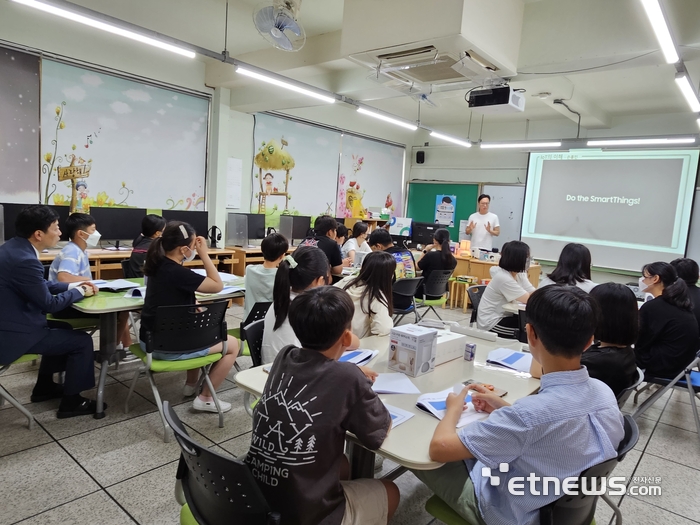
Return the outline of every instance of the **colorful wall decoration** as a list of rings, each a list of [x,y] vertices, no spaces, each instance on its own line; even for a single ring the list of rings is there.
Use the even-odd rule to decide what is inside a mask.
[[[253,162],[253,183],[251,213],[266,213],[266,226],[278,227],[280,214],[317,216],[324,213],[333,214],[336,206],[335,198],[341,134],[323,128],[265,114],[256,114],[254,137],[256,150]]]
[[[39,184],[38,180],[40,123],[39,122],[40,87],[39,76],[39,57],[5,48],[0,49],[0,202],[26,204],[39,202]]]
[[[168,209],[204,210],[205,181],[209,103],[206,99],[86,69],[43,59],[41,90],[41,202],[48,204],[70,204],[73,211],[88,211],[91,206],[111,206]]]

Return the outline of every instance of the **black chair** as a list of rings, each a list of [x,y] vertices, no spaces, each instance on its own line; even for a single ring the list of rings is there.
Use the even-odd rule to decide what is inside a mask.
[[[540,508],[540,525],[555,525],[559,524],[574,525],[590,525],[593,521],[595,513],[598,495],[576,494],[578,495],[565,495],[545,507]],[[624,418],[624,426],[625,434],[618,448],[618,453],[617,457],[591,467],[583,472],[579,479],[579,487],[583,478],[587,479],[586,487],[592,487],[595,479],[599,488],[601,484],[601,478],[608,477],[616,466],[636,444],[639,438],[639,430],[635,420],[627,414]],[[599,496],[609,505],[615,514],[616,520],[616,525],[622,525],[622,516],[618,506],[605,494]]]
[[[228,330],[228,334],[240,339],[243,343],[247,341],[247,335],[245,329],[247,326],[258,320],[263,320],[272,304],[272,302],[256,302],[253,306],[245,320],[241,323],[240,328],[236,328]],[[256,364],[255,358],[252,358],[249,345],[245,345],[241,344],[241,356],[251,356],[253,362],[253,366],[260,366],[261,362],[261,357],[258,358],[258,364]],[[242,371],[237,361],[234,365],[237,371]]]
[[[281,520],[279,513],[273,512],[270,508],[247,465],[239,460],[216,452],[204,445],[200,445],[190,437],[170,404],[166,401],[163,408],[166,421],[173,430],[181,451],[177,474],[176,496],[184,496],[184,502],[180,499],[182,506],[180,517],[180,525],[229,525],[234,523],[238,525],[278,525]]]
[[[632,385],[620,392],[617,398],[618,405],[620,409],[622,408],[630,396],[632,391],[636,390],[643,381],[644,377],[644,372],[639,368],[637,368],[637,377],[635,381]]]
[[[137,369],[132,379],[130,389],[125,402],[125,413],[129,410],[128,403],[140,374],[145,373],[149,380],[164,426],[164,441],[169,442],[168,425],[164,416],[163,407],[154,377],[154,373],[201,369],[203,378],[210,390],[219,414],[219,427],[223,428],[223,415],[218,398],[208,375],[209,369],[227,353],[227,336],[225,316],[228,304],[227,299],[202,305],[162,306],[156,309],[154,329],[145,333],[146,352],[143,351],[138,343],[131,345],[130,350],[143,361],[144,365]],[[201,357],[174,361],[153,359],[152,352],[173,353],[177,354],[193,352],[211,347],[223,342],[222,354],[211,354]]]
[[[433,270],[423,285],[423,298],[415,300],[418,306],[426,306],[427,309],[423,315],[418,315],[419,320],[423,318],[431,309],[439,319],[442,320],[434,307],[437,306],[443,306],[447,300],[445,296],[447,292],[448,282],[454,270]],[[436,299],[427,299],[427,297],[436,297]]]
[[[394,314],[394,326],[396,326],[404,317],[410,313],[414,313],[416,324],[419,320],[415,302],[415,295],[423,280],[422,276],[416,278],[409,278],[399,279],[394,282],[392,288],[393,296],[396,297],[406,298],[411,303],[409,307],[404,309],[399,309],[395,305],[393,310]]]
[[[51,264],[43,264],[44,280],[48,280],[49,279],[50,265]]]
[[[143,275],[139,275],[135,274],[129,264],[129,259],[125,259],[120,262],[124,278],[126,279],[143,277]]]
[[[692,370],[700,365],[700,351],[698,351],[694,360],[689,363],[676,377],[672,379],[652,377],[645,374],[644,381],[647,384],[635,394],[634,403],[636,404],[641,393],[650,388],[654,384],[662,386],[641,404],[632,416],[636,420],[641,415],[670,389],[675,388],[687,390],[699,437],[700,437],[700,419],[696,402],[696,397],[700,392],[700,371]]]
[[[264,328],[264,319],[258,319],[245,327],[246,340],[250,355],[253,363],[253,367],[262,366],[262,347]],[[255,406],[255,402],[251,400],[252,395],[248,392],[245,392],[243,401],[246,412],[252,417],[253,413],[253,407]]]
[[[481,299],[486,288],[486,285],[476,285],[474,286],[470,286],[467,290],[468,297],[470,302],[472,306],[472,312],[470,320],[470,324],[476,323],[477,317],[478,307]]]

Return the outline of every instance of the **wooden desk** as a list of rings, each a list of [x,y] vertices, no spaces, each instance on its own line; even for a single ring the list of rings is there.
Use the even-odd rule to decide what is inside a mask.
[[[483,383],[493,384],[509,392],[504,399],[511,403],[518,399],[534,393],[540,386],[539,380],[531,378],[528,374],[518,374],[493,366],[486,366],[485,360],[489,351],[501,347],[520,349],[521,345],[517,341],[499,339],[493,342],[467,336],[467,340],[477,345],[475,361],[466,361],[460,358],[437,366],[433,372],[410,379],[419,389],[421,393],[438,392],[470,378]],[[431,460],[429,456],[429,444],[438,423],[437,419],[415,407],[418,394],[383,394],[379,396],[384,402],[415,414],[412,418],[391,432],[378,451],[382,455],[405,467],[420,470],[430,470],[438,468],[443,464]],[[351,450],[353,477],[372,477],[374,465],[374,454],[356,444],[354,436],[348,434],[348,445]],[[380,350],[368,366],[379,373],[395,372],[388,369],[389,337],[372,336],[361,340],[361,348]],[[268,377],[261,366],[237,372],[234,380],[243,390],[260,397]]]
[[[121,261],[129,258],[131,254],[131,250],[115,251],[100,249],[87,249],[91,270],[94,279],[107,279],[122,278],[123,276]],[[238,262],[234,255],[233,251],[229,249],[209,249],[208,252],[215,266],[221,265],[220,270],[237,275],[243,275],[243,273],[236,273],[233,268]],[[50,264],[55,258],[60,251],[59,249],[52,249],[45,253],[41,253],[39,259],[44,264]],[[185,263],[185,266],[192,267],[203,267],[203,263],[198,258],[192,261]]]
[[[235,259],[235,263],[231,263],[231,270],[229,273],[245,276],[245,267],[250,264],[261,264],[265,261],[260,247],[247,247],[229,246],[224,249],[231,253],[233,259]],[[296,249],[296,246],[291,246],[286,253],[288,254],[292,252]]]

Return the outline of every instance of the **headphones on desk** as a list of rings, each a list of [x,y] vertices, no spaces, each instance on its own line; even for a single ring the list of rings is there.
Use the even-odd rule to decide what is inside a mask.
[[[222,233],[221,229],[214,225],[208,230],[208,234],[211,242],[211,248],[217,248],[217,241],[221,241],[222,237]]]

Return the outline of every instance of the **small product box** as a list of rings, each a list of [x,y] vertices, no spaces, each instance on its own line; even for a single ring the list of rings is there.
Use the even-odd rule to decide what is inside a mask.
[[[435,364],[437,366],[452,360],[464,357],[464,352],[467,341],[467,337],[462,334],[456,333],[446,330],[438,330],[437,337],[437,346]]]
[[[438,330],[411,324],[395,327],[391,330],[388,368],[415,377],[433,371],[435,365],[437,348]]]

